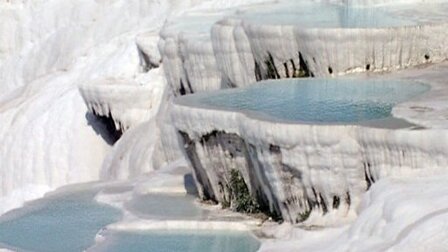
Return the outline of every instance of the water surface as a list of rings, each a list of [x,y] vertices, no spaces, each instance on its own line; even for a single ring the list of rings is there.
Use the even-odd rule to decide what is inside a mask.
[[[406,4],[396,4],[380,6],[361,6],[345,4],[333,4],[304,1],[281,1],[279,3],[250,8],[235,15],[249,23],[256,24],[279,25],[292,25],[303,28],[385,28],[390,27],[413,26],[428,23],[434,24],[448,22],[448,2],[444,3]]]
[[[168,252],[252,252],[257,251],[260,245],[256,239],[248,233],[244,232],[231,231],[181,231],[177,230],[167,231],[162,231],[152,231],[137,233],[120,232],[108,235],[108,241],[96,247],[94,251],[115,252]]]
[[[16,248],[20,251],[49,252],[79,252],[84,250],[91,246],[95,243],[94,239],[97,232],[103,227],[111,223],[118,221],[121,217],[121,211],[106,205],[96,203],[93,198],[97,191],[95,190],[83,190],[77,192],[62,194],[36,201],[20,209],[8,213],[0,218],[0,242],[8,246]]]
[[[198,219],[205,215],[206,211],[201,209],[194,203],[195,197],[191,195],[181,195],[159,194],[147,194],[149,195],[138,196],[134,197],[130,202],[126,204],[126,207],[133,212],[133,213],[141,218],[150,219],[179,220],[187,220]]]
[[[277,121],[318,124],[356,124],[367,121],[383,119],[391,117],[392,108],[397,104],[413,98],[429,90],[428,86],[412,81],[390,80],[367,80],[345,79],[285,79],[281,80],[264,81],[246,88],[231,89],[222,91],[216,91],[181,97],[178,102],[215,109],[238,111],[253,116]]]

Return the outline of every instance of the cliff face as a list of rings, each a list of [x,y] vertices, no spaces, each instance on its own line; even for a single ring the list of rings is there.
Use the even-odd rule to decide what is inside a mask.
[[[211,32],[202,28],[186,33],[176,33],[168,25],[159,45],[167,65],[165,69],[168,82],[177,96],[186,94],[231,87],[242,87],[260,80],[299,77],[332,77],[357,72],[386,72],[429,63],[437,63],[446,60],[448,56],[448,49],[443,45],[448,36],[446,23],[442,21],[448,17],[432,11],[430,7],[421,11],[411,3],[406,7],[377,7],[384,2],[373,1],[346,3],[338,5],[330,5],[323,3],[283,1],[263,7],[242,7],[239,12],[225,12],[213,16],[218,22],[201,26],[211,26]],[[372,7],[361,8],[355,6],[367,4]],[[189,18],[181,19],[188,23]]]
[[[385,129],[359,126],[291,125],[257,120],[240,113],[202,109],[182,102],[173,106],[171,117],[193,167],[201,197],[234,208],[235,201],[232,189],[232,173],[236,171],[243,179],[253,200],[257,202],[261,210],[272,215],[280,215],[285,220],[293,223],[304,222],[310,225],[330,225],[346,221],[355,216],[361,197],[374,182],[385,177],[443,173],[448,160],[443,157],[447,146],[441,141],[431,145],[430,142],[447,136],[443,130],[419,130]],[[425,9],[419,10],[409,5],[405,8],[389,6],[387,14],[378,6],[391,3],[387,1],[345,1],[339,4],[346,7],[335,11],[322,2],[315,3],[320,14],[307,13],[307,9],[301,11],[311,18],[311,23],[297,15],[302,14],[299,7],[308,8],[310,3],[281,1],[272,5],[242,8],[237,12],[225,12],[215,16],[219,21],[209,24],[211,31],[201,28],[191,33],[174,32],[167,26],[159,44],[164,59],[166,80],[176,96],[216,89],[249,86],[261,80],[306,77],[322,77],[327,78],[358,72],[384,72],[444,61],[448,56],[448,47],[442,45],[447,37],[445,17]],[[436,117],[426,116],[428,111],[418,112],[418,106],[400,105],[394,110],[396,116],[417,122],[430,128]],[[428,105],[441,86],[433,85],[434,93],[420,102],[432,108],[436,103]],[[369,8],[355,8],[359,6],[369,5]],[[274,18],[283,13],[281,20]]]
[[[186,153],[194,169],[201,198],[226,204],[230,201],[231,173],[234,169],[239,172],[247,185],[251,195],[266,212],[281,214],[284,220],[294,223],[303,222],[310,225],[330,225],[346,221],[355,215],[362,195],[377,180],[388,177],[404,177],[443,173],[448,163],[445,153],[448,146],[445,140],[448,136],[444,130],[379,129],[360,126],[321,126],[285,124],[255,120],[240,113],[196,108],[180,105],[174,107],[175,125],[183,137]]]

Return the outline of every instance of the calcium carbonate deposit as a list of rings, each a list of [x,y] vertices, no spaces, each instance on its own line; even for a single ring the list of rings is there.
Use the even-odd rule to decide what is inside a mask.
[[[143,251],[148,249],[160,251],[350,251],[445,251],[448,245],[448,202],[446,194],[448,174],[448,0],[115,0],[111,1],[71,0],[0,0],[0,251]]]

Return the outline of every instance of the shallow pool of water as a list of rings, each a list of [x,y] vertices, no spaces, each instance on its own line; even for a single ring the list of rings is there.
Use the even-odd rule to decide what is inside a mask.
[[[252,252],[257,251],[260,245],[256,239],[248,233],[244,232],[228,231],[159,231],[152,231],[139,233],[121,232],[108,235],[108,240],[97,247],[92,251],[117,252],[141,252],[145,251],[156,252],[173,252],[177,251],[188,252]]]
[[[394,105],[410,99],[428,90],[428,86],[411,81],[389,80],[321,79],[284,79],[286,80],[267,81],[245,88],[217,91],[183,97],[179,99],[179,103],[185,103],[197,106],[203,106],[214,109],[238,111],[251,115],[279,121],[324,124],[352,124],[391,117],[391,111]]]
[[[82,191],[58,195],[33,202],[25,207],[11,212],[5,215],[0,218],[0,242],[10,247],[15,248],[20,251],[51,252],[79,252],[84,250],[93,245],[96,233],[103,227],[111,223],[118,221],[121,217],[121,211],[106,205],[99,204],[92,200],[97,190],[84,190]]]
[[[147,219],[149,218],[153,219],[176,220],[182,219],[183,220],[187,220],[198,219],[206,215],[206,211],[199,208],[195,203],[195,197],[190,195],[180,195],[158,194],[150,194],[146,195],[134,197],[130,202],[126,204],[126,207],[139,217]]]
[[[425,3],[423,7],[421,4],[397,4],[382,6],[360,6],[344,4],[333,4],[305,1],[280,1],[280,3],[249,8],[245,11],[241,11],[237,16],[252,24],[285,25],[294,25],[303,28],[380,28],[391,27],[410,26],[428,23],[438,23],[447,22],[448,18],[448,3]]]
[[[4,247],[18,251],[49,252],[72,252],[89,251],[125,252],[139,251],[164,252],[183,251],[199,252],[206,251],[221,252],[242,251],[247,252],[256,251],[259,247],[259,241],[247,232],[232,231],[194,230],[158,230],[142,232],[116,232],[103,229],[107,225],[120,220],[122,216],[121,211],[94,201],[94,197],[102,189],[96,188],[62,192],[30,203],[23,208],[12,211],[0,218],[0,248]],[[151,195],[137,196],[126,204],[126,208],[139,217],[160,220],[198,220],[206,216],[206,212],[195,205],[193,196],[185,195],[155,194]],[[105,241],[95,245],[95,237],[100,229]],[[113,192],[115,188],[108,188],[107,192]],[[124,190],[119,187],[118,192]]]

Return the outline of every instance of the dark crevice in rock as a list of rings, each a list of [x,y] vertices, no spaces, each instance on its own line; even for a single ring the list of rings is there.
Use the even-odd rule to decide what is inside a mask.
[[[350,207],[351,203],[351,197],[349,192],[346,192],[346,195],[345,200],[346,204]]]
[[[87,113],[86,116],[88,123],[95,131],[98,134],[110,145],[112,145],[116,143],[121,137],[123,133],[121,129],[116,129],[115,123],[113,119],[111,114],[109,112],[109,116],[103,116],[99,115],[94,112],[95,113]],[[99,124],[95,122],[95,121],[99,122]]]
[[[261,81],[263,79],[262,76],[262,72],[259,64],[257,64],[259,63],[255,61],[255,75],[256,81]]]
[[[367,190],[369,190],[371,186],[375,181],[371,175],[371,164],[369,162],[365,162],[364,165],[364,169],[366,185],[367,185]]]
[[[324,199],[320,193],[319,192],[319,197],[320,205],[324,215],[327,213],[328,213],[328,208],[326,203]]]
[[[280,149],[280,147],[276,145],[272,145],[272,143],[269,147],[269,150],[271,153],[278,154],[281,152]]]
[[[317,206],[318,204],[317,202],[318,196],[314,187],[312,187],[312,189],[313,195],[315,200],[316,198],[316,201],[312,201],[311,204],[312,202],[311,206]]]
[[[254,181],[253,186],[255,190],[256,197],[261,208],[263,212],[268,212],[268,215],[276,221],[281,221],[282,217],[279,203],[276,197],[271,194],[269,195],[272,201],[270,202],[268,195],[266,195],[261,185],[268,187],[268,192],[272,193],[273,189],[269,180],[266,176],[264,172],[262,172],[263,166],[258,160],[256,147],[254,145],[246,143],[247,148],[248,152],[247,151],[248,156],[247,156],[249,167],[253,167],[253,169],[249,169],[249,177],[258,177],[261,181]]]
[[[184,68],[183,67],[184,78],[181,77],[180,82],[181,87],[180,88],[179,92],[181,95],[192,94],[194,93],[194,91],[191,85],[191,83],[189,79],[187,70]],[[183,55],[181,53],[180,55],[180,60],[182,64],[182,66],[185,66],[185,59]]]
[[[216,138],[219,132],[216,130],[213,131],[207,134],[202,136],[200,142],[202,146],[205,146],[207,142],[208,142],[212,139],[210,138]]]
[[[185,152],[187,155],[194,169],[194,173],[197,184],[199,196],[203,199],[201,200],[217,202],[213,188],[210,181],[197,153],[196,149],[196,145],[194,141],[189,137],[187,133],[180,131],[179,132],[184,143]]]
[[[308,64],[301,53],[302,52],[298,52],[299,59],[299,63],[297,66],[293,59],[288,60],[290,61],[283,62],[284,74],[284,78],[301,78],[314,77],[314,74],[310,70]],[[282,77],[279,72],[275,64],[275,61],[271,53],[268,52],[265,60],[264,61],[264,65],[265,67],[264,70],[257,61],[254,62],[255,67],[254,72],[256,81],[260,81],[266,79],[281,79]],[[291,66],[288,65],[291,63]],[[265,71],[263,74],[263,70]]]
[[[276,67],[275,64],[273,56],[268,51],[268,56],[266,60],[265,61],[266,69],[267,67],[266,79],[280,79],[280,76]]]
[[[335,195],[333,198],[333,209],[337,209],[339,207],[340,203],[340,197],[339,197]]]
[[[179,94],[182,95],[186,95],[186,89],[185,88],[182,80],[180,80],[180,85]]]
[[[283,62],[285,63],[283,64],[285,69],[285,74],[286,78],[289,78],[290,76],[287,62]]]
[[[297,70],[296,66],[293,59],[290,60],[292,66],[293,72],[293,77],[294,75],[294,74]]]
[[[187,78],[187,83],[190,93],[193,94],[194,92],[194,91],[191,85],[191,83]]]
[[[294,74],[294,77],[297,78],[314,77],[314,75],[309,69],[307,62],[305,61],[301,52],[298,52],[299,56],[299,68],[298,72]],[[314,61],[314,58],[313,59]]]

